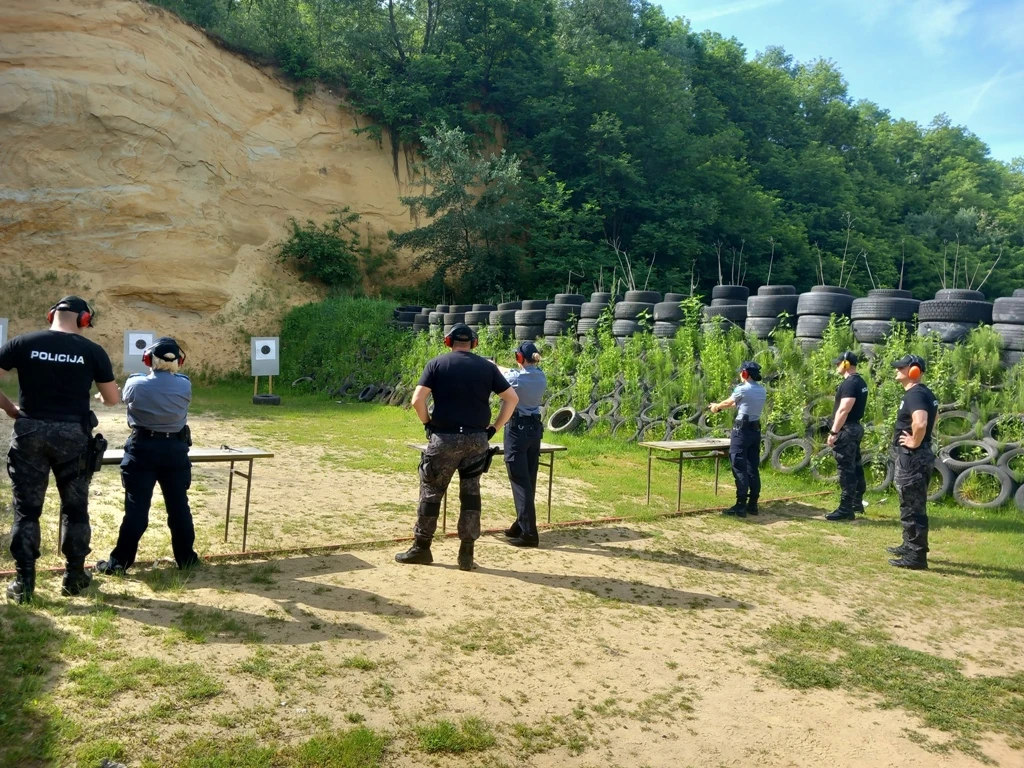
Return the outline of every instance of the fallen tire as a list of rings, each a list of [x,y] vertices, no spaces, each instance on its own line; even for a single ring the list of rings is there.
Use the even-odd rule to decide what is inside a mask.
[[[253,396],[252,401],[253,405],[272,405],[276,406],[281,404],[281,399],[279,395],[268,394],[264,395],[261,394]]]
[[[583,424],[583,420],[579,413],[572,407],[562,407],[555,411],[548,420],[547,425],[547,430],[552,433],[568,433],[578,430]]]
[[[920,302],[912,299],[869,297],[854,299],[851,306],[850,316],[853,321],[862,320],[882,320],[889,321],[896,320],[906,322],[910,322],[918,311]]]
[[[937,502],[943,500],[951,493],[954,482],[954,473],[942,460],[937,458],[933,465],[933,471],[929,481],[929,493],[927,498],[929,502]]]
[[[654,303],[624,301],[617,303],[614,307],[614,318],[617,320],[634,320],[642,314],[646,312],[648,317],[653,316],[654,307]]]
[[[656,321],[665,321],[675,322],[683,320],[683,311],[678,302],[661,302],[655,304],[653,310],[653,319]]]
[[[746,302],[749,296],[749,287],[738,285],[718,285],[712,287],[711,299],[725,299]]]
[[[770,460],[773,446],[773,443],[770,437],[766,435],[762,435],[761,442],[761,447],[759,460],[759,464],[763,465]]]
[[[997,462],[997,466],[1001,467],[1016,483],[1024,483],[1024,448],[1015,448],[1006,451],[1000,456]]]
[[[1011,351],[1024,351],[1024,325],[1020,325],[1001,323],[994,323],[991,328],[1002,338],[1005,349]]]
[[[895,469],[894,465],[883,452],[878,454],[869,454],[862,456],[867,490],[873,492],[880,492],[886,490],[892,483]]]
[[[763,285],[757,289],[757,296],[796,296],[796,288],[792,285]]]
[[[1008,450],[1020,448],[1024,441],[1022,437],[1024,433],[1024,415],[1017,415],[1012,414],[993,418],[984,425],[982,432],[983,437],[991,442]]]
[[[955,474],[959,474],[970,468],[994,464],[998,452],[995,447],[984,441],[976,440],[957,440],[941,448],[939,452],[939,457],[946,466]],[[965,458],[967,450],[974,454],[981,453],[981,457],[971,458]]]
[[[772,468],[784,474],[793,474],[807,468],[811,461],[813,453],[811,441],[800,438],[796,438],[781,443],[773,449],[770,460]],[[799,453],[800,457],[798,461],[794,462],[790,459]]]
[[[832,314],[841,315],[849,315],[853,301],[852,295],[826,292],[811,292],[801,294],[798,300],[797,315],[819,315],[828,316]]]
[[[796,326],[796,335],[799,337],[820,339],[829,325],[831,320],[831,315],[806,314],[798,316]]]
[[[514,337],[518,340],[535,340],[543,335],[544,328],[543,324],[539,325],[516,325],[514,328]]]
[[[831,448],[825,448],[818,451],[812,458],[809,465],[811,474],[814,479],[819,482],[834,484],[838,483],[838,477],[839,471]]]
[[[579,305],[573,304],[559,304],[550,304],[545,310],[545,319],[551,321],[561,321],[563,322],[580,315]]]
[[[312,376],[304,376],[298,378],[292,382],[291,386],[293,387],[297,386],[302,383],[312,383],[314,380]]]
[[[835,404],[835,400],[833,396],[829,395],[824,395],[813,399],[806,405],[803,411],[803,418],[805,423],[809,424],[828,420],[833,412]]]
[[[628,303],[645,303],[654,304],[659,302],[663,299],[661,295],[658,291],[636,290],[629,290],[625,292],[624,301]]]
[[[796,315],[798,297],[794,295],[785,295],[763,296],[759,295],[750,297],[747,302],[747,317],[776,318],[781,314]]]
[[[968,440],[974,437],[978,416],[971,411],[957,409],[938,412],[933,429],[936,438],[949,443],[953,441]]]
[[[948,300],[959,301],[957,300],[977,301],[981,302],[985,300],[984,294],[980,291],[968,289],[939,289],[933,299],[943,301]]]
[[[623,319],[615,319],[612,324],[612,335],[621,338],[630,337],[642,331],[641,324],[633,320]]]
[[[930,301],[922,301],[918,310],[918,317],[920,322],[937,321],[974,324],[985,323],[992,323],[993,304],[983,301],[961,300],[934,300]]]
[[[931,321],[919,322],[917,331],[918,336],[925,337],[933,334],[937,336],[940,342],[948,344],[954,344],[965,339],[976,326],[975,324],[959,322]]]
[[[766,431],[766,435],[771,438],[773,442],[780,443],[799,438],[801,432],[797,431],[791,431],[794,424],[772,422],[768,424]],[[784,432],[780,431],[785,425],[790,428]]]
[[[357,398],[360,402],[370,402],[375,398],[378,392],[378,387],[375,385],[366,385],[360,392]]]
[[[966,470],[955,479],[952,491],[954,499],[963,506],[975,509],[994,509],[1002,506],[1009,501],[1013,492],[1013,483],[1009,475],[997,466],[976,466]]]

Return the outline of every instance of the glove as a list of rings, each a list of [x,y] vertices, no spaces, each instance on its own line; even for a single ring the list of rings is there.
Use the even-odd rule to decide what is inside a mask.
[[[489,441],[496,433],[496,426],[491,425],[486,428],[487,437]]]

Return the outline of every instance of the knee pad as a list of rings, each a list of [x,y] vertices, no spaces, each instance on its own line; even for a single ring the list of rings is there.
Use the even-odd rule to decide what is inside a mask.
[[[460,490],[460,505],[462,510],[469,510],[478,511],[482,509],[482,497],[477,493],[466,493]]]
[[[418,515],[425,517],[439,517],[441,506],[440,502],[420,502],[418,506]]]

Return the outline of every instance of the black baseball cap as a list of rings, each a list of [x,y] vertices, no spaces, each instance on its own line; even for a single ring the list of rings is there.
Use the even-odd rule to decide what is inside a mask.
[[[91,315],[94,314],[86,301],[79,296],[69,295],[58,301],[53,307],[53,311],[65,311],[79,313],[87,312]],[[89,326],[91,327],[92,323],[90,318]]]
[[[540,353],[539,349],[533,341],[524,341],[517,347],[516,352],[521,355],[525,361],[530,362],[533,360],[533,356]]]
[[[908,354],[892,363],[892,367],[898,369],[904,368],[915,365],[923,372],[926,370],[926,361],[918,355]]]
[[[146,351],[154,357],[167,361],[175,360],[181,358],[181,350],[177,342],[172,337],[159,337]]]
[[[474,330],[469,326],[463,323],[456,323],[447,335],[452,341],[467,342],[471,342],[476,340],[477,336]]]
[[[741,373],[745,372],[753,381],[760,381],[762,377],[761,369],[758,363],[751,361],[744,361],[739,368],[739,372]]]
[[[859,362],[857,355],[851,351],[845,351],[832,361],[832,365],[836,366],[845,361],[852,366],[857,366]]]

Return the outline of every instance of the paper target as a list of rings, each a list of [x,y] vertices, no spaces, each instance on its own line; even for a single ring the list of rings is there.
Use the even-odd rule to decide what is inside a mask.
[[[279,337],[252,337],[251,342],[252,376],[272,376],[279,375]]]
[[[155,333],[151,331],[129,330],[124,333],[124,353],[123,366],[125,373],[148,373],[148,369],[143,360],[143,353],[155,340]]]
[[[8,320],[7,318],[0,318],[0,347],[7,343]]]

